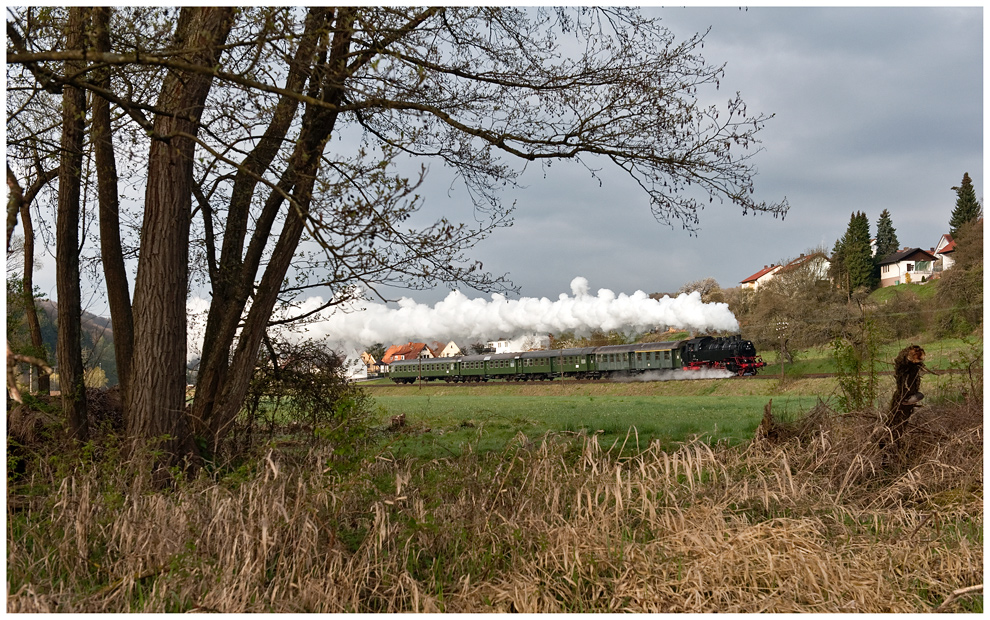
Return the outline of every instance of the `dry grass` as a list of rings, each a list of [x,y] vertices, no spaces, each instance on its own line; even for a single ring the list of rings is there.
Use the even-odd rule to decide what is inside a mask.
[[[427,462],[395,461],[381,455],[346,476],[327,467],[331,455],[315,451],[302,458],[269,452],[252,471],[217,481],[204,477],[164,492],[148,488],[142,480],[88,465],[55,483],[52,495],[17,496],[31,489],[30,481],[8,487],[8,612],[151,612],[174,611],[264,612],[468,612],[491,611],[548,612],[929,612],[959,589],[982,583],[982,405],[974,403],[919,410],[899,451],[878,451],[876,415],[838,415],[819,407],[805,419],[781,425],[775,440],[758,439],[742,449],[691,443],[670,454],[654,446],[639,454],[603,450],[592,436],[578,441],[552,436],[534,444],[521,435],[503,454]],[[982,599],[969,596],[951,601],[951,611],[982,609]]]

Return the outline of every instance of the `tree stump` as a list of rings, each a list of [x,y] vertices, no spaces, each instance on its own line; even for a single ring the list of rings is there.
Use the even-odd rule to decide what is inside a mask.
[[[892,441],[895,445],[903,433],[908,420],[924,396],[920,391],[921,373],[924,369],[925,350],[921,346],[911,345],[900,351],[894,360],[894,367],[895,387],[888,414],[887,426],[891,434]]]

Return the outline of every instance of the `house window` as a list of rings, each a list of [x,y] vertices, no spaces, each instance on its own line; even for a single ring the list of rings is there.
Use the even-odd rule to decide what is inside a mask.
[[[907,263],[906,266],[906,270],[907,272],[911,272],[913,269],[913,264],[911,263]]]

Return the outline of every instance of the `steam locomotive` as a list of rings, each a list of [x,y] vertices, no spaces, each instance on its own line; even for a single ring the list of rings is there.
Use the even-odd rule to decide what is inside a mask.
[[[412,383],[418,380],[456,382],[480,382],[498,378],[511,381],[552,380],[558,377],[571,377],[579,379],[604,379],[634,376],[649,372],[690,371],[709,369],[726,370],[736,375],[755,375],[765,364],[751,342],[738,336],[720,337],[706,336],[679,341],[508,353],[471,355],[447,358],[426,358],[391,362],[389,373],[394,383]]]

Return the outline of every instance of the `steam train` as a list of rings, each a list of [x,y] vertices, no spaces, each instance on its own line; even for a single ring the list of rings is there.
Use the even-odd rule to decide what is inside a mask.
[[[705,336],[680,341],[493,354],[483,354],[446,358],[429,358],[395,361],[390,364],[389,377],[396,383],[412,383],[418,380],[456,382],[479,382],[497,379],[512,381],[552,380],[559,377],[570,377],[578,379],[605,379],[634,376],[649,372],[688,371],[708,369],[726,370],[739,376],[756,374],[765,364],[751,342],[738,336],[720,337]]]

